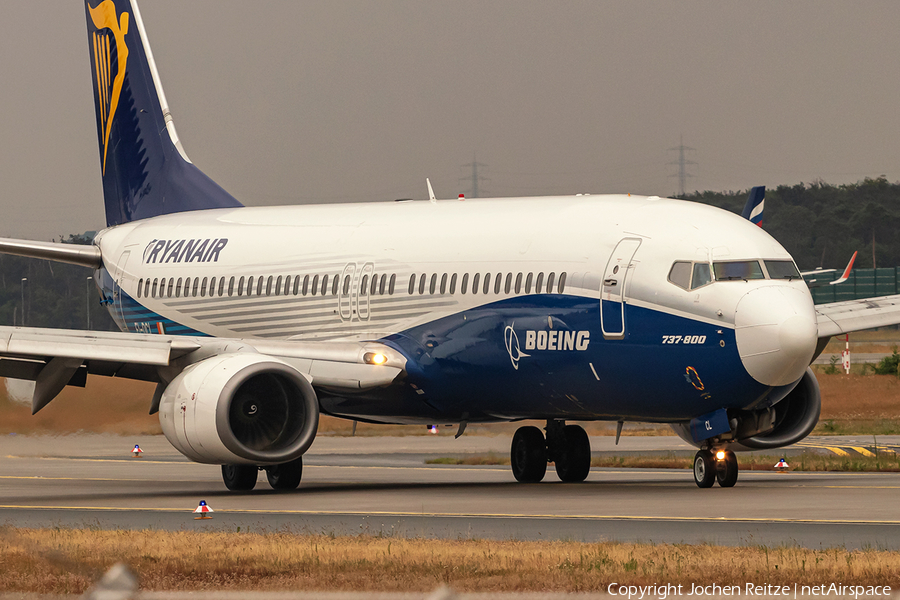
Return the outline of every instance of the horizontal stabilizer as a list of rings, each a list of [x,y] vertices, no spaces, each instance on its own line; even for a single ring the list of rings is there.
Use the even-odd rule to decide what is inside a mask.
[[[100,250],[98,246],[11,239],[7,238],[0,238],[0,253],[67,263],[95,269],[100,269],[102,263]]]

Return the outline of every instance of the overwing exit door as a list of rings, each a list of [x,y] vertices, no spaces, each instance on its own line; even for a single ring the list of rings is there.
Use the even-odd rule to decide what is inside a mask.
[[[632,260],[642,240],[635,238],[624,238],[617,244],[607,264],[601,284],[601,329],[605,339],[622,339],[625,334],[624,307],[625,299],[624,295],[626,283]]]

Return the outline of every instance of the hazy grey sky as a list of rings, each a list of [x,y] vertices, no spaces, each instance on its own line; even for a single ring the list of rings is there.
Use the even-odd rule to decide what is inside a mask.
[[[178,131],[191,160],[246,205],[382,200],[426,196],[425,177],[430,177],[439,198],[469,191],[471,171],[460,167],[476,157],[484,165],[481,195],[626,192],[671,195],[677,192],[675,153],[666,151],[680,142],[695,149],[688,189],[724,190],[822,180],[839,184],[881,174],[899,180],[900,35],[900,2],[754,1],[486,2],[143,0],[141,10]],[[105,225],[83,3],[67,0],[37,9],[29,2],[6,3],[0,26],[0,204],[3,216],[0,235],[46,239],[57,235],[101,228]]]

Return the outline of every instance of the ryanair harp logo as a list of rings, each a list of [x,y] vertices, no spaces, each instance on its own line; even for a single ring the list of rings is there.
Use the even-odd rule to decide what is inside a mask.
[[[91,41],[92,45],[98,97],[98,105],[100,117],[99,124],[102,149],[102,171],[105,176],[106,159],[112,123],[117,109],[125,75],[129,51],[124,39],[128,32],[130,14],[124,11],[118,18],[113,0],[105,0],[92,9],[88,3],[88,10],[92,21],[97,30],[93,32]]]

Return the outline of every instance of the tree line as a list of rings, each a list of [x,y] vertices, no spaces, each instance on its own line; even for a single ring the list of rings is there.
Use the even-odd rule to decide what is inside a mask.
[[[763,227],[791,253],[801,270],[811,270],[818,267],[829,268],[843,268],[855,250],[859,252],[855,266],[864,268],[900,266],[900,188],[900,183],[890,183],[884,176],[876,178],[867,178],[854,184],[834,185],[818,182],[790,186],[784,185],[766,191]],[[748,190],[733,192],[698,192],[685,196],[687,200],[697,201],[740,213],[749,195]]]

